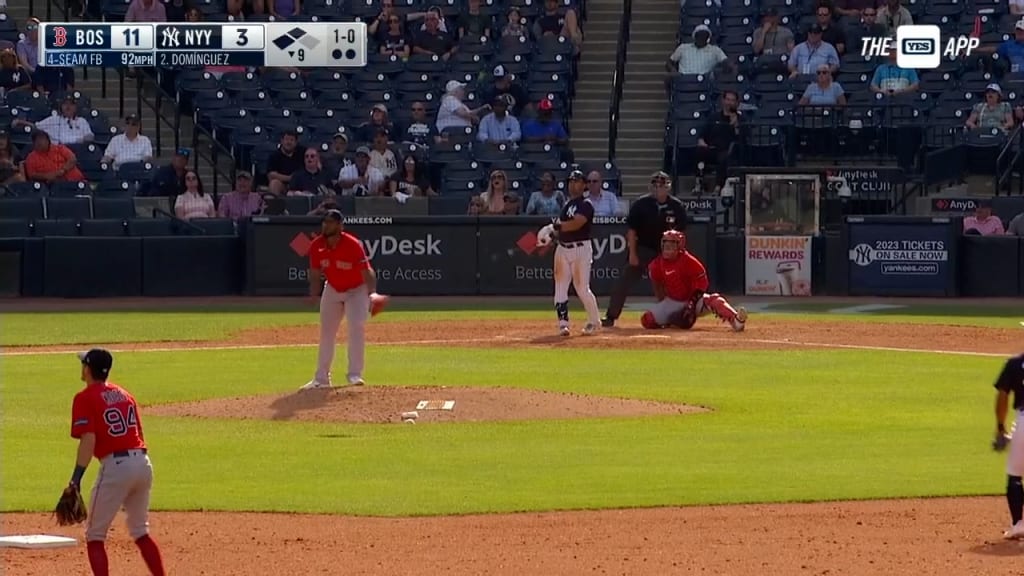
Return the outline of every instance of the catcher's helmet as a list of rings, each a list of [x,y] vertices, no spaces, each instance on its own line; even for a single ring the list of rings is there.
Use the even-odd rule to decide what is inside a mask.
[[[663,257],[670,260],[675,258],[686,249],[686,237],[683,232],[676,230],[667,230],[662,234],[661,245]]]

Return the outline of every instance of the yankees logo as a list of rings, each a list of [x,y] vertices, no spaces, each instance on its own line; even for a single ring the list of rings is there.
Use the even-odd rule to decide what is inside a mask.
[[[55,30],[54,47],[64,47],[67,43],[67,30],[63,27],[56,27]]]
[[[567,218],[564,220],[572,220],[574,217],[576,213],[577,207],[574,205],[569,205],[566,210],[566,214]]]

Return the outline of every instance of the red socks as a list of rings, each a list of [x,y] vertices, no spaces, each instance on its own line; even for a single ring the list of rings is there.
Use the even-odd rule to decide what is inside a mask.
[[[88,541],[87,548],[88,560],[94,576],[109,576],[108,559],[103,541]]]
[[[147,534],[136,540],[135,542],[149,570],[153,576],[165,576],[164,568],[160,551],[155,541]]]

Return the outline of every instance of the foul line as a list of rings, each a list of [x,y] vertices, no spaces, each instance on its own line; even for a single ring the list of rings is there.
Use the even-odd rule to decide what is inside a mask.
[[[1002,358],[1008,354],[932,349],[919,349],[849,344],[807,342],[788,340],[743,338],[701,337],[700,342],[732,343],[739,342],[814,348],[933,354]],[[175,352],[199,350],[208,351],[251,350],[306,348],[318,347],[316,343],[300,344],[228,345],[207,346],[200,343],[188,345],[183,344],[179,346],[119,348],[115,345],[110,347],[111,352]],[[426,339],[383,342],[367,342],[368,346],[451,345],[480,343],[481,339]],[[10,352],[0,351],[0,356],[38,356],[70,354],[81,350],[77,348],[67,347],[59,350],[25,350]],[[528,338],[499,336],[490,340],[496,343],[509,342],[529,342]],[[594,338],[598,340],[630,340],[630,337],[618,338],[612,333],[606,333]],[[668,338],[660,335],[640,335],[633,338],[639,339]]]

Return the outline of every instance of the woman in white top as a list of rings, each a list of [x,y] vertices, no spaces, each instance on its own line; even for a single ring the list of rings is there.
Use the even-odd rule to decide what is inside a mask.
[[[486,105],[471,111],[463,102],[465,95],[466,84],[451,79],[446,85],[446,93],[442,98],[437,115],[436,128],[438,133],[442,133],[445,128],[453,127],[466,128],[478,123],[480,113],[489,109]]]
[[[204,193],[197,173],[191,169],[185,172],[185,192],[177,196],[175,203],[175,215],[182,220],[190,220],[194,218],[216,218],[216,213],[212,196]]]

